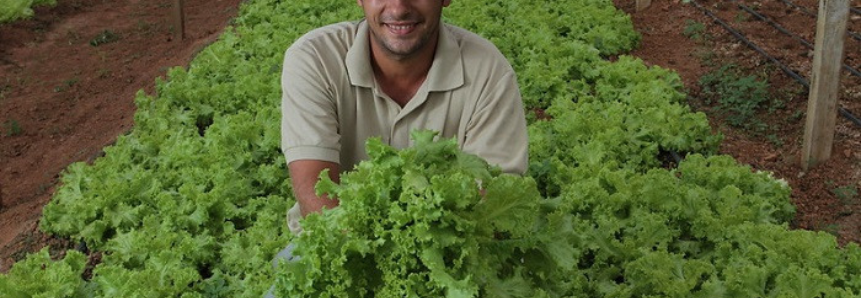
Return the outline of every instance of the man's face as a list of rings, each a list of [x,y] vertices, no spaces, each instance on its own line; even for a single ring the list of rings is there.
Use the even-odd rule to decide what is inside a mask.
[[[429,46],[437,44],[431,39],[437,37],[442,8],[448,6],[451,0],[357,0],[358,4],[363,8],[370,30],[373,46],[382,51],[389,56],[398,59],[408,58],[424,50]]]

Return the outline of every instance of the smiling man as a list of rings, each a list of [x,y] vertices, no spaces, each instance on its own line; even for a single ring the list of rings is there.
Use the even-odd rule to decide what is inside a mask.
[[[282,148],[286,157],[297,203],[288,213],[288,225],[293,233],[301,232],[299,220],[307,214],[338,206],[337,199],[316,196],[314,186],[321,171],[327,168],[332,179],[337,182],[341,171],[349,170],[367,157],[364,146],[366,139],[377,136],[386,143],[398,148],[410,147],[410,131],[418,129],[438,130],[443,138],[456,138],[463,151],[477,155],[511,173],[522,174],[527,167],[527,141],[525,117],[513,69],[494,45],[473,33],[441,22],[442,9],[450,4],[451,0],[356,0],[364,12],[365,20],[334,24],[311,31],[299,39],[286,51],[282,79]],[[278,256],[290,258],[288,248]]]

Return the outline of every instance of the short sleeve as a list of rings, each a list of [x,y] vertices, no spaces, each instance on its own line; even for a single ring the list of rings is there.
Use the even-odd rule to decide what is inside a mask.
[[[479,99],[478,105],[467,126],[466,134],[463,147],[465,152],[478,155],[493,165],[499,166],[504,172],[521,175],[526,172],[528,160],[528,143],[526,123],[521,97],[514,72],[509,70]]]
[[[307,42],[300,39],[286,51],[281,80],[282,92],[281,115],[281,130],[282,150],[286,158],[287,163],[298,160],[316,160],[340,163],[340,144],[339,125],[333,93],[324,74],[322,61]]]

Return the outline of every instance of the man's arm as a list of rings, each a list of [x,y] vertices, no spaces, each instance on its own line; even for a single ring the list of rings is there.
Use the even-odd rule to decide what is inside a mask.
[[[325,194],[321,196],[317,196],[315,190],[315,186],[319,179],[319,174],[325,169],[329,170],[329,178],[334,182],[339,183],[339,166],[337,163],[315,160],[298,160],[290,163],[288,166],[293,187],[293,191],[299,205],[302,218],[313,212],[321,212],[322,208],[331,209],[338,206],[339,202],[336,198],[330,198]]]

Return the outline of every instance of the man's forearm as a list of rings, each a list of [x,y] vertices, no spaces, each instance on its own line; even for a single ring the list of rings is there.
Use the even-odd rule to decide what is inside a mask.
[[[327,194],[320,196],[316,195],[315,188],[320,172],[325,169],[329,169],[329,178],[338,184],[339,180],[339,165],[335,163],[315,160],[300,160],[291,162],[288,166],[293,186],[293,192],[299,204],[301,213],[303,217],[314,212],[319,212],[324,208],[331,209],[339,205],[337,198],[329,198]]]

